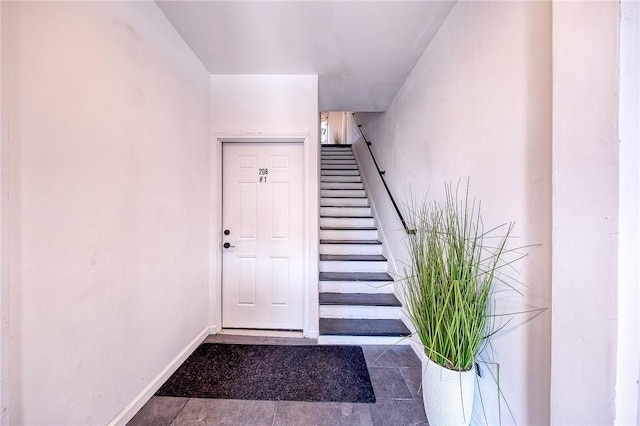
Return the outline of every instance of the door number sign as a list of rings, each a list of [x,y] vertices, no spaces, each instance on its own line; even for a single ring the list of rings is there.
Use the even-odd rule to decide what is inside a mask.
[[[267,182],[268,168],[260,168],[258,169],[259,181],[261,183],[265,183]]]

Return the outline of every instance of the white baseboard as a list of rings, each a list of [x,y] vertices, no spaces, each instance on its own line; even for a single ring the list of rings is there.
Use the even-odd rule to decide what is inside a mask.
[[[217,334],[226,335],[248,336],[265,337],[272,337],[295,338],[303,338],[303,333],[300,331],[289,331],[273,330],[251,329],[223,329]]]
[[[162,385],[206,338],[210,333],[210,328],[208,325],[153,379],[149,385],[148,385],[109,423],[109,426],[124,425],[135,416],[135,415],[149,400]]]

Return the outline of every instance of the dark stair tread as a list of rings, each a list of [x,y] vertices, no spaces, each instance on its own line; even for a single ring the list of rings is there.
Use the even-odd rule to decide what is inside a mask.
[[[338,255],[320,254],[320,261],[385,261],[387,260],[384,256],[380,255]]]
[[[367,205],[361,206],[357,205],[353,206],[337,205],[327,204],[321,204],[320,208],[321,207],[332,208],[340,208],[344,207],[351,208],[369,208],[371,207]],[[333,198],[338,198],[336,197],[330,197]]]
[[[351,199],[349,198],[356,199],[362,199],[369,198],[366,196],[342,196],[332,195],[330,196],[321,196],[321,198],[332,198]],[[321,206],[324,207],[328,207],[326,206]]]
[[[343,281],[366,282],[370,282],[374,281],[379,282],[392,282],[393,278],[386,272],[319,272],[319,281]]]
[[[376,294],[360,293],[319,293],[319,301],[320,305],[338,305],[361,306],[373,306],[396,307],[402,306],[399,300],[393,294],[383,293]]]
[[[343,209],[368,209],[372,207],[366,206],[333,206]],[[321,207],[325,207],[327,206],[323,206]]]
[[[401,337],[410,335],[410,332],[401,320],[383,319],[353,319],[331,318],[320,318],[319,325],[321,335],[365,336],[384,336]]]
[[[327,226],[323,226],[325,227],[320,227],[320,230],[377,230],[377,228],[375,227],[345,227]]]
[[[334,147],[335,148],[351,148],[352,144],[321,144],[321,147],[324,148]]]
[[[382,243],[378,240],[347,240],[339,239],[341,240],[327,239],[322,239],[321,241],[320,239],[320,244],[347,244],[370,245],[379,245]]]
[[[373,219],[373,217],[371,216],[351,216],[331,215],[323,215],[319,217],[322,218],[330,218],[349,219]]]

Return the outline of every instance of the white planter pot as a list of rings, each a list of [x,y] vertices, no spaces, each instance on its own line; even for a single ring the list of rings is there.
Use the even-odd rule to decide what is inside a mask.
[[[470,424],[473,405],[475,381],[475,367],[468,371],[462,372],[447,369],[431,361],[425,355],[423,362],[422,390],[426,415],[430,426],[441,426],[466,425]]]

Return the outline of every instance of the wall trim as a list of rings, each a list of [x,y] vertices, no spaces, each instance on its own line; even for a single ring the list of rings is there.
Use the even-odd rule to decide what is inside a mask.
[[[109,426],[124,425],[133,418],[136,413],[146,404],[155,393],[178,368],[206,338],[210,333],[211,327],[207,326],[183,349],[179,353],[127,406],[109,423]]]

